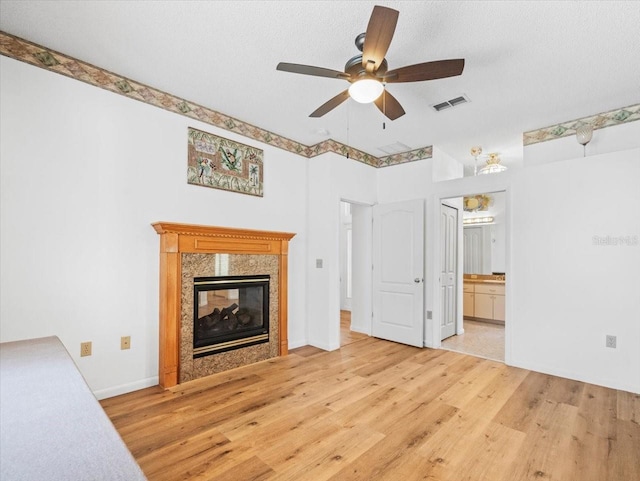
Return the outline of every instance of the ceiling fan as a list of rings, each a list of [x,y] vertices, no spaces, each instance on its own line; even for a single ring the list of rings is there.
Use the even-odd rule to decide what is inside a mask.
[[[465,59],[455,59],[426,62],[389,70],[385,57],[393,36],[397,23],[399,12],[387,7],[375,6],[371,15],[366,32],[357,36],[355,40],[356,47],[363,53],[353,57],[346,63],[344,72],[319,67],[282,62],[278,64],[277,70],[308,75],[347,80],[352,84],[350,88],[340,93],[322,105],[312,113],[309,117],[321,117],[338,106],[350,97],[362,103],[374,102],[380,111],[391,120],[395,120],[406,113],[398,101],[385,88],[386,83],[397,83],[423,81],[450,77],[460,75],[464,68]]]

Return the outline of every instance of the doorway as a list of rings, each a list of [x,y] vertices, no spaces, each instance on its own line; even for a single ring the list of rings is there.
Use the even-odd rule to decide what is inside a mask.
[[[338,252],[339,265],[336,278],[339,300],[339,315],[336,320],[336,329],[340,336],[340,345],[345,332],[350,332],[353,337],[355,333],[371,335],[372,289],[371,264],[372,260],[372,206],[351,200],[341,199],[339,205],[340,212],[339,217]]]
[[[353,230],[351,208],[351,202],[340,201],[340,231],[339,235],[340,249],[339,255],[340,269],[340,310],[351,312],[352,308],[353,287],[352,266],[352,255],[353,249],[352,236]]]
[[[458,199],[463,204],[462,229],[463,233],[459,238],[462,245],[463,288],[456,291],[462,298],[462,315],[457,316],[458,323],[456,334],[442,341],[441,348],[503,362],[505,361],[505,328],[507,320],[505,316],[506,272],[506,234],[507,230],[506,201],[506,193],[502,191],[470,195]]]

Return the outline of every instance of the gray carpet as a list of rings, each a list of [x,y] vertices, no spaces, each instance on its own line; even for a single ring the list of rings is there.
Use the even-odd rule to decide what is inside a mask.
[[[0,479],[9,481],[60,480],[131,481],[146,480],[144,475],[91,391],[57,336],[37,339],[0,344]]]

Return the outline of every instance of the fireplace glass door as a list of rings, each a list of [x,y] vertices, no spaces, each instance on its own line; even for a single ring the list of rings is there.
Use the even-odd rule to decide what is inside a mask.
[[[259,275],[255,276],[236,276],[202,277],[194,278],[194,322],[193,357],[195,358],[267,342],[269,341],[269,275]]]

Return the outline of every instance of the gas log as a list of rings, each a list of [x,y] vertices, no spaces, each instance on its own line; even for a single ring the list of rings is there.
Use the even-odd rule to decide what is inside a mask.
[[[235,302],[229,306],[222,309],[216,308],[209,314],[198,319],[198,326],[199,334],[204,335],[209,332],[231,331],[237,328],[239,323],[242,327],[251,324],[252,316],[244,309],[240,309],[236,312],[234,312],[239,306]]]

